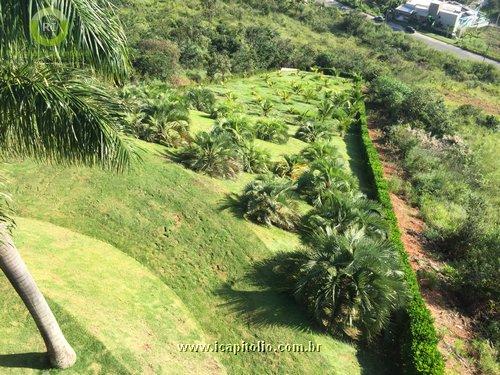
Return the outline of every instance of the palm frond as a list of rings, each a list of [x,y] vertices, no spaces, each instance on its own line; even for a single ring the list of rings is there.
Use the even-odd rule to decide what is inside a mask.
[[[21,61],[35,60],[41,57],[80,67],[88,66],[105,75],[117,78],[123,78],[128,72],[128,58],[125,34],[110,2],[106,0],[91,1],[81,0],[3,0],[0,4],[0,58],[7,59],[15,58]],[[68,34],[60,44],[51,47],[38,45],[30,32],[30,22],[37,12],[45,8],[52,8],[61,12],[65,19],[69,23]]]
[[[112,97],[92,84],[85,82],[82,77],[75,76],[73,72],[57,70],[44,64],[25,64],[17,67],[14,63],[6,63],[0,67],[0,149],[2,153],[22,157],[31,157],[52,162],[81,163],[88,165],[100,164],[107,167],[120,169],[126,167],[130,162],[133,152],[129,144],[121,138],[114,124],[120,120],[122,108]]]

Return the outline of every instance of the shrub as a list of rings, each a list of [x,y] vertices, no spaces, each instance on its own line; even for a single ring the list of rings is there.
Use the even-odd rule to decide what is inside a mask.
[[[284,144],[288,142],[289,137],[288,130],[288,126],[283,122],[279,120],[275,119],[271,120],[266,120],[262,119],[257,121],[255,130],[257,138],[262,140],[280,144]]]
[[[306,253],[307,257],[297,276],[296,294],[311,310],[319,324],[332,333],[341,332],[350,336],[359,336],[368,342],[376,337],[389,322],[391,314],[404,303],[405,291],[404,276],[400,264],[394,254],[394,250],[389,242],[370,239],[361,231],[351,230],[339,236],[325,235],[316,241],[315,246]]]
[[[338,163],[329,159],[320,159],[311,164],[310,169],[301,175],[298,181],[297,191],[310,203],[316,205],[320,205],[325,197],[332,193],[339,191],[347,193],[351,191],[356,185],[355,181],[352,176],[346,172],[342,164]]]
[[[271,163],[271,157],[269,153],[265,150],[260,149],[255,146],[253,142],[246,142],[240,147],[239,151],[240,153],[244,171],[250,173],[262,173],[267,172],[269,167]]]
[[[280,177],[287,177],[295,181],[307,168],[307,161],[300,155],[292,155],[287,155],[281,156],[281,159],[275,163],[273,168],[273,172]]]
[[[328,159],[335,160],[339,163],[342,163],[342,161],[339,150],[333,145],[329,143],[321,140],[316,142],[312,143],[302,150],[301,155],[304,159],[310,162],[320,159]]]
[[[215,134],[220,134],[224,133],[228,135],[232,140],[235,144],[241,145],[247,141],[251,141],[255,139],[255,130],[253,125],[247,117],[235,115],[223,120],[219,121],[214,127],[212,131]]]
[[[217,104],[211,108],[209,114],[212,119],[221,119],[226,117],[232,114],[235,110],[234,106],[230,105],[229,103],[223,102]]]
[[[178,47],[175,43],[168,40],[148,39],[144,39],[137,44],[138,56],[133,61],[133,65],[141,74],[162,79],[170,79],[174,73],[178,71],[179,65],[180,52]]]
[[[307,121],[299,127],[296,133],[295,137],[302,141],[310,143],[320,140],[329,140],[333,137],[334,133],[332,126],[324,123],[309,121]]]
[[[353,228],[364,231],[367,235],[383,239],[387,237],[387,227],[386,222],[382,215],[382,209],[379,204],[366,198],[360,194],[355,195],[336,192],[332,192],[323,197],[322,202],[313,209],[306,215],[302,218],[303,237],[306,242],[314,241],[314,238],[318,235],[322,235],[327,233],[342,234]]]
[[[205,173],[213,177],[234,178],[243,168],[238,154],[234,147],[230,138],[225,134],[218,135],[200,132],[191,144],[179,150],[173,154],[175,159],[190,169],[199,172]]]
[[[290,180],[276,177],[271,175],[264,175],[249,183],[245,188],[239,199],[239,206],[243,213],[244,217],[258,223],[268,225],[273,225],[286,230],[295,230],[298,220],[298,215],[295,210],[295,204],[292,198],[294,185]]]
[[[190,103],[194,108],[198,110],[209,114],[213,112],[216,100],[215,96],[211,90],[204,88],[192,88],[187,93],[187,97]]]
[[[266,99],[265,99],[260,102],[260,106],[262,113],[262,115],[266,117],[269,116],[269,115],[274,108],[274,105],[270,100]]]

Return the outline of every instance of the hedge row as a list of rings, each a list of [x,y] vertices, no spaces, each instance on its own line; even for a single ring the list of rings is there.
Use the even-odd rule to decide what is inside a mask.
[[[377,197],[383,207],[389,223],[389,232],[390,240],[400,254],[410,295],[410,299],[402,314],[402,318],[398,320],[396,329],[397,333],[396,344],[400,349],[402,367],[405,374],[431,374],[436,375],[444,373],[444,361],[437,347],[438,340],[431,315],[425,304],[420,292],[416,276],[410,264],[407,253],[401,239],[401,234],[390,198],[388,186],[383,174],[383,169],[376,149],[369,136],[365,108],[362,104],[359,112],[357,122],[361,135],[366,159],[368,164],[368,168],[372,176]]]

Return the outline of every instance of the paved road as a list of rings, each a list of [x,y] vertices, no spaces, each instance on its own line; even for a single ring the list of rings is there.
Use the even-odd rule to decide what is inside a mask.
[[[464,59],[487,63],[493,65],[498,69],[500,69],[500,63],[494,60],[486,58],[482,56],[465,50],[453,45],[441,41],[417,32],[409,35],[421,41],[430,47],[442,52],[449,53],[458,57]],[[352,9],[334,0],[325,0],[325,6],[335,6],[345,11],[352,10]],[[404,31],[404,27],[394,22],[386,22],[395,31]],[[374,16],[364,13],[368,19],[373,19]]]
[[[413,33],[409,35],[423,42],[429,46],[433,48],[442,52],[446,52],[454,55],[460,58],[465,59],[482,62],[488,63],[493,65],[497,68],[500,68],[500,63],[496,61],[482,56],[453,45],[444,42],[428,36],[418,32]],[[396,23],[390,22],[386,22],[393,30],[398,31],[403,31],[404,27]]]

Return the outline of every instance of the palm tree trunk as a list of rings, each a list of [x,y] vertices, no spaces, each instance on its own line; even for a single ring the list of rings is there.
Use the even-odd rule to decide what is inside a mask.
[[[8,279],[19,295],[31,314],[42,336],[45,343],[51,364],[57,368],[67,368],[72,366],[76,360],[76,354],[65,338],[53,314],[44,297],[38,288],[14,244],[11,236],[5,224],[0,224],[0,269],[4,272]]]

